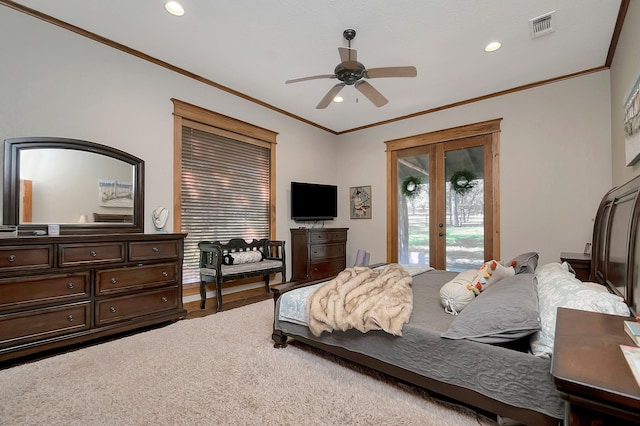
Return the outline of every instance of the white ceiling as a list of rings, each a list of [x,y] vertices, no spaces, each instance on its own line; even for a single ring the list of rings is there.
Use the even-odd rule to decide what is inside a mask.
[[[534,83],[605,66],[621,0],[413,0],[180,0],[187,12],[180,18],[165,12],[163,0],[117,0],[103,1],[71,0],[21,0],[16,2],[151,56],[337,133]],[[332,79],[314,80],[285,85],[285,80],[319,74],[331,74],[340,61],[337,48],[348,46],[342,34],[349,27],[358,33],[350,46],[358,51],[358,60],[368,68],[412,65],[417,68],[417,78],[383,78],[367,80],[390,101],[378,109],[351,85],[341,91],[346,101],[318,110],[315,105],[338,80]],[[555,32],[532,40],[528,20],[552,11]],[[484,53],[485,44],[496,40],[502,42],[502,49],[492,53]]]

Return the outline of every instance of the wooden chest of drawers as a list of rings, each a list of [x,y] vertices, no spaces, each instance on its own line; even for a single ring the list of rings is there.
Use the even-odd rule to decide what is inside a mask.
[[[107,234],[95,235],[47,237],[24,237],[0,239],[0,361],[159,323],[183,318],[187,313],[182,306],[182,263],[184,234]]]
[[[346,245],[348,228],[291,228],[292,256],[292,276],[291,281],[308,281],[325,278],[333,277],[346,268]]]

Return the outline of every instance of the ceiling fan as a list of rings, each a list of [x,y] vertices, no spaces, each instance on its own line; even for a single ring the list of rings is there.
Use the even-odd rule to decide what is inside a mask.
[[[414,66],[386,67],[368,69],[361,63],[357,61],[357,51],[351,48],[351,40],[355,39],[356,31],[353,29],[345,29],[342,36],[348,41],[349,48],[338,47],[341,63],[336,66],[333,74],[324,74],[288,80],[284,83],[288,84],[310,80],[327,78],[340,80],[341,82],[332,87],[316,106],[317,110],[326,108],[342,89],[347,85],[352,85],[361,93],[366,97],[377,107],[381,107],[388,103],[388,100],[376,89],[368,82],[362,79],[394,77],[416,77],[417,71]]]

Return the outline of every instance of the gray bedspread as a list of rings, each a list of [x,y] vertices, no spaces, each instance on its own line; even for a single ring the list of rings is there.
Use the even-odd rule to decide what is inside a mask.
[[[454,317],[444,312],[439,299],[439,290],[442,285],[454,277],[456,273],[434,270],[413,276],[413,290],[414,308],[409,322],[403,326],[403,336],[393,336],[382,331],[371,331],[364,334],[356,330],[338,331],[323,334],[319,337],[314,337],[306,326],[282,320],[276,315],[274,327],[293,337],[298,336],[321,342],[328,345],[343,347],[353,352],[361,353],[432,379],[469,389],[509,405],[531,409],[559,419],[564,417],[564,404],[554,385],[550,372],[551,360],[536,357],[528,353],[502,347],[465,340],[453,340],[440,337],[441,333],[447,330]],[[279,312],[279,301],[275,313]]]

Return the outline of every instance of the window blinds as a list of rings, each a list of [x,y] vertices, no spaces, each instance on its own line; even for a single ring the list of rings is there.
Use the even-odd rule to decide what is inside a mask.
[[[199,282],[198,266],[199,260],[198,242],[204,240],[225,242],[232,238],[256,239],[269,238],[270,232],[270,148],[260,144],[237,140],[205,131],[199,128],[182,126],[182,186],[181,199],[182,231],[188,233],[185,243],[184,252],[183,284]]]

